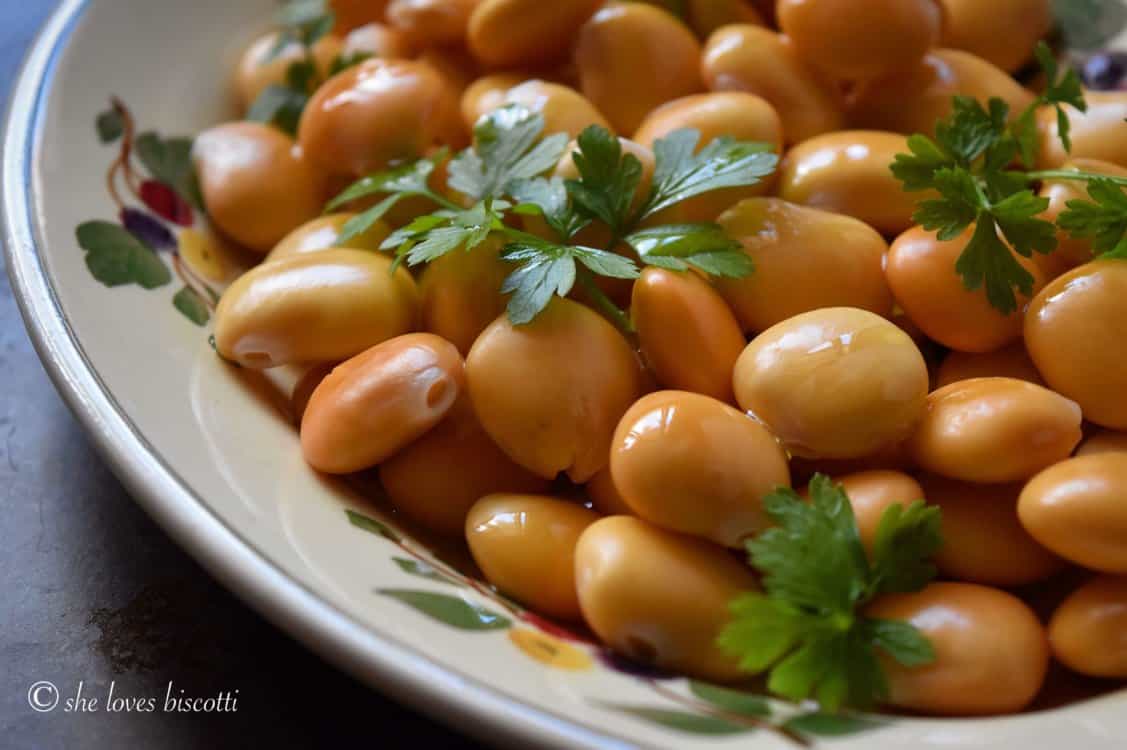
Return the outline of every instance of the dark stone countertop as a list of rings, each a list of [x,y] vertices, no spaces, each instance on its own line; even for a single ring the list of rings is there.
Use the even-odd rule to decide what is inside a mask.
[[[418,747],[474,747],[470,742],[342,675],[292,641],[217,585],[135,505],[100,458],[53,388],[26,335],[4,269],[0,285],[0,527],[0,746],[7,748],[180,748],[358,746],[381,748]],[[12,0],[0,3],[0,101],[5,102],[27,46],[55,3],[47,0]],[[112,682],[115,696],[151,697],[162,703],[171,680],[174,694],[207,697],[226,692],[237,698],[237,711],[224,713],[106,712],[104,702]],[[56,684],[65,702],[83,683],[83,695],[101,699],[93,713],[35,712],[28,706],[28,686],[42,679]]]

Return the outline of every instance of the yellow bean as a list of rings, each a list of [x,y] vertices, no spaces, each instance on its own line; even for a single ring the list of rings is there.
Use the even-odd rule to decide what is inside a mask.
[[[934,583],[917,593],[888,595],[875,601],[865,612],[869,617],[909,621],[931,642],[936,660],[929,665],[905,667],[888,658],[882,659],[890,688],[890,705],[931,714],[976,715],[1014,713],[1028,706],[1043,685],[1049,662],[1049,650],[1045,632],[1033,611],[1016,597],[1004,591],[969,583]]]
[[[733,402],[732,373],[735,363],[747,343],[734,316],[722,297],[701,277],[691,272],[676,272],[649,266],[634,285],[631,312],[642,353],[659,383],[666,387],[704,394],[725,402]]]
[[[1076,403],[1052,391],[1032,383],[1001,377],[990,377],[955,382],[928,395],[927,413],[910,441],[909,448],[919,466],[942,476],[971,482],[1000,483],[1025,480],[1047,467],[1068,457],[1081,439],[1081,412]]]
[[[311,466],[326,473],[339,474],[350,473],[374,466],[393,455],[429,430],[445,417],[465,388],[464,363],[454,346],[433,334],[415,333],[397,337],[376,345],[339,365],[317,386],[309,400],[301,424],[301,440],[304,457]]]
[[[1122,326],[1127,317],[1127,265],[1119,260],[1098,260],[1079,267],[1053,280],[1031,302],[1025,317],[1025,342],[1030,355],[1048,386],[1080,404],[1086,419],[1110,429],[1127,429],[1127,358],[1122,355]]]
[[[401,268],[392,276],[390,258],[361,250],[335,249],[288,258],[258,266],[235,281],[222,296],[215,314],[215,343],[219,354],[253,370],[300,362],[342,361],[386,340],[412,331],[418,316],[418,292],[409,274]]]
[[[483,497],[471,508],[465,523],[466,537],[475,561],[488,581],[501,591],[537,611],[562,619],[577,620],[581,617],[575,579],[575,546],[582,532],[600,518],[599,514],[573,503],[551,497],[531,495],[494,494]]]
[[[641,393],[641,376],[635,355],[621,335],[609,323],[592,310],[569,300],[557,298],[532,322],[517,327],[505,316],[500,317],[477,338],[467,358],[467,376],[472,400],[485,429],[515,462],[550,480],[563,470],[577,483],[585,482],[608,463],[612,435],[620,418]]]
[[[290,231],[319,214],[324,197],[325,187],[323,179],[290,138],[277,129],[255,122],[236,122],[213,127],[196,136],[192,153],[199,179],[200,189],[211,220],[226,234],[239,243],[259,253],[266,253]]]
[[[1023,525],[1041,544],[1067,559],[1094,570],[1111,573],[1127,573],[1127,504],[1124,499],[1127,488],[1127,456],[1118,451],[1073,458],[1050,467],[1033,478],[1022,491],[1018,506],[1019,516]]]
[[[1127,630],[1127,577],[1100,576],[1079,587],[1055,611],[1049,624],[1049,638],[1054,656],[1069,668],[1086,675],[1108,678],[1127,678],[1127,639],[1123,638]]]
[[[512,462],[496,445],[482,427],[467,395],[458,400],[444,419],[416,440],[379,465],[379,479],[391,502],[398,511],[430,531],[449,536],[462,536],[465,532],[466,517],[473,504],[485,496],[496,493],[541,493],[549,490],[549,483]]]
[[[631,516],[617,516],[598,520],[581,534],[575,552],[577,592],[584,619],[601,640],[615,651],[637,661],[707,679],[729,682],[742,676],[735,660],[716,646],[717,635],[730,618],[728,604],[738,594],[757,589],[756,581],[749,569],[723,549],[702,540],[659,529]]]
[[[833,83],[806,66],[787,37],[762,27],[744,24],[727,26],[717,29],[708,40],[703,52],[702,67],[704,82],[713,91],[743,91],[762,97],[778,111],[786,144],[792,144],[843,128],[843,103]]]
[[[641,3],[611,3],[602,8],[583,25],[579,32],[574,52],[583,94],[609,119],[618,133],[633,134],[648,113],[667,101],[695,93],[704,89],[699,72],[701,45],[687,27],[667,11]]]
[[[700,536],[726,546],[739,547],[745,538],[765,529],[770,523],[762,507],[762,499],[776,487],[790,485],[786,455],[773,436],[761,424],[724,403],[702,395],[680,391],[661,391],[642,397],[626,413],[617,427],[611,452],[611,471],[614,483],[628,506],[640,517],[666,529]]]
[[[857,307],[886,317],[891,315],[893,302],[882,267],[888,246],[879,233],[862,222],[847,216],[805,207],[775,198],[754,198],[738,203],[718,219],[729,237],[739,241],[754,264],[754,273],[739,279],[716,279],[717,288],[731,306],[745,331],[762,331],[795,315],[825,307]]]
[[[923,357],[910,337],[890,322],[870,312],[852,308],[828,308],[798,315],[775,325],[754,339],[740,356],[734,372],[735,393],[740,406],[760,418],[792,454],[812,458],[860,458],[890,447],[909,436],[923,415],[928,385],[928,372]]]
[[[929,198],[928,193],[906,193],[888,168],[897,153],[908,153],[906,136],[879,131],[841,131],[816,137],[796,145],[787,152],[780,169],[778,195],[787,201],[851,216],[886,234],[898,233],[911,227],[917,201]]]

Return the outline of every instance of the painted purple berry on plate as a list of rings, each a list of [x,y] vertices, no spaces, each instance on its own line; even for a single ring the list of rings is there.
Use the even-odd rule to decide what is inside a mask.
[[[120,219],[125,228],[138,239],[155,250],[165,250],[174,248],[176,244],[175,238],[171,231],[160,221],[148,213],[137,209],[123,208],[120,213]]]

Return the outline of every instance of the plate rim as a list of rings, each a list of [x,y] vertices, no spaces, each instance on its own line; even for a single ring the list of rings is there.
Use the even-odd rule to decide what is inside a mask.
[[[0,224],[8,275],[23,322],[39,358],[55,388],[134,501],[185,551],[229,591],[296,641],[370,687],[441,722],[490,744],[534,743],[547,747],[604,749],[632,747],[632,743],[580,725],[507,696],[489,686],[440,665],[425,654],[374,631],[287,574],[224,521],[159,456],[98,377],[62,312],[54,285],[45,268],[33,214],[38,202],[32,198],[34,157],[42,132],[42,115],[59,56],[92,0],[62,0],[35,37],[15,78],[0,137]]]

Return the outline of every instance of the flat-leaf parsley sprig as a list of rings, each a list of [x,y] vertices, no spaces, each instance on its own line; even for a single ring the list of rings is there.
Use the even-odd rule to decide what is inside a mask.
[[[955,96],[952,115],[937,124],[935,138],[918,133],[908,138],[909,154],[898,154],[890,168],[908,192],[936,190],[940,197],[921,201],[912,219],[926,229],[937,231],[939,240],[952,240],[974,223],[975,231],[955,266],[968,290],[984,287],[989,303],[1005,315],[1018,309],[1015,290],[1027,296],[1032,292],[1034,277],[1015,259],[1006,244],[1023,257],[1054,252],[1057,246],[1056,225],[1039,217],[1050,206],[1047,198],[1039,197],[1031,188],[1044,179],[1059,179],[1104,182],[1103,201],[1092,194],[1104,209],[1097,213],[1068,204],[1071,212],[1058,218],[1059,225],[1076,237],[1102,237],[1098,248],[1107,246],[1110,228],[1127,219],[1127,210],[1107,200],[1109,185],[1127,185],[1127,180],[1071,170],[1032,171],[1038,147],[1037,110],[1048,105],[1056,109],[1058,134],[1066,150],[1071,150],[1070,124],[1066,108],[1071,107],[1083,112],[1087,109],[1079,79],[1072,69],[1061,71],[1048,46],[1042,43],[1035,52],[1049,82],[1045,92],[1012,120],[1008,105],[1001,98],[991,98],[986,106],[969,97]]]
[[[573,156],[580,177],[572,180],[546,176],[566,153],[567,134],[544,135],[544,116],[515,103],[486,114],[475,126],[473,146],[455,155],[447,164],[448,185],[466,198],[467,208],[432,190],[427,183],[446,154],[439,154],[361,179],[328,204],[330,210],[362,198],[383,195],[382,200],[345,224],[342,240],[364,232],[402,198],[419,195],[432,201],[438,208],[390,234],[380,249],[396,251],[397,260],[416,267],[458,250],[471,251],[493,235],[504,240],[500,257],[516,266],[500,290],[510,295],[507,310],[513,324],[528,324],[557,296],[566,296],[578,283],[597,307],[627,334],[632,330],[628,316],[599,289],[595,277],[632,279],[640,275],[637,261],[614,251],[623,243],[635,251],[640,262],[683,271],[693,266],[714,275],[741,277],[753,271],[749,258],[715,223],[690,223],[651,226],[661,212],[688,198],[717,189],[755,184],[775,170],[778,157],[765,145],[718,138],[696,152],[701,135],[693,130],[678,131],[655,143],[655,173],[649,192],[639,196],[643,166],[634,155],[623,152],[619,140],[605,129],[594,125],[580,134]],[[588,247],[576,237],[593,222],[607,226],[611,239],[605,248]],[[545,238],[513,227],[511,216],[540,215],[553,236]]]
[[[765,510],[777,525],[746,543],[750,564],[761,572],[765,593],[749,592],[731,602],[732,619],[717,639],[721,648],[739,658],[741,668],[751,673],[769,672],[768,690],[792,700],[815,698],[827,711],[846,706],[865,708],[888,697],[888,682],[876,654],[879,650],[905,666],[920,666],[935,660],[931,643],[910,623],[865,617],[861,609],[878,594],[921,590],[937,573],[930,559],[942,544],[940,510],[919,500],[907,506],[892,505],[881,516],[871,555],[862,545],[850,501],[843,489],[824,475],[815,475],[810,484],[811,503],[804,502],[795,491],[782,487],[764,499]]]

